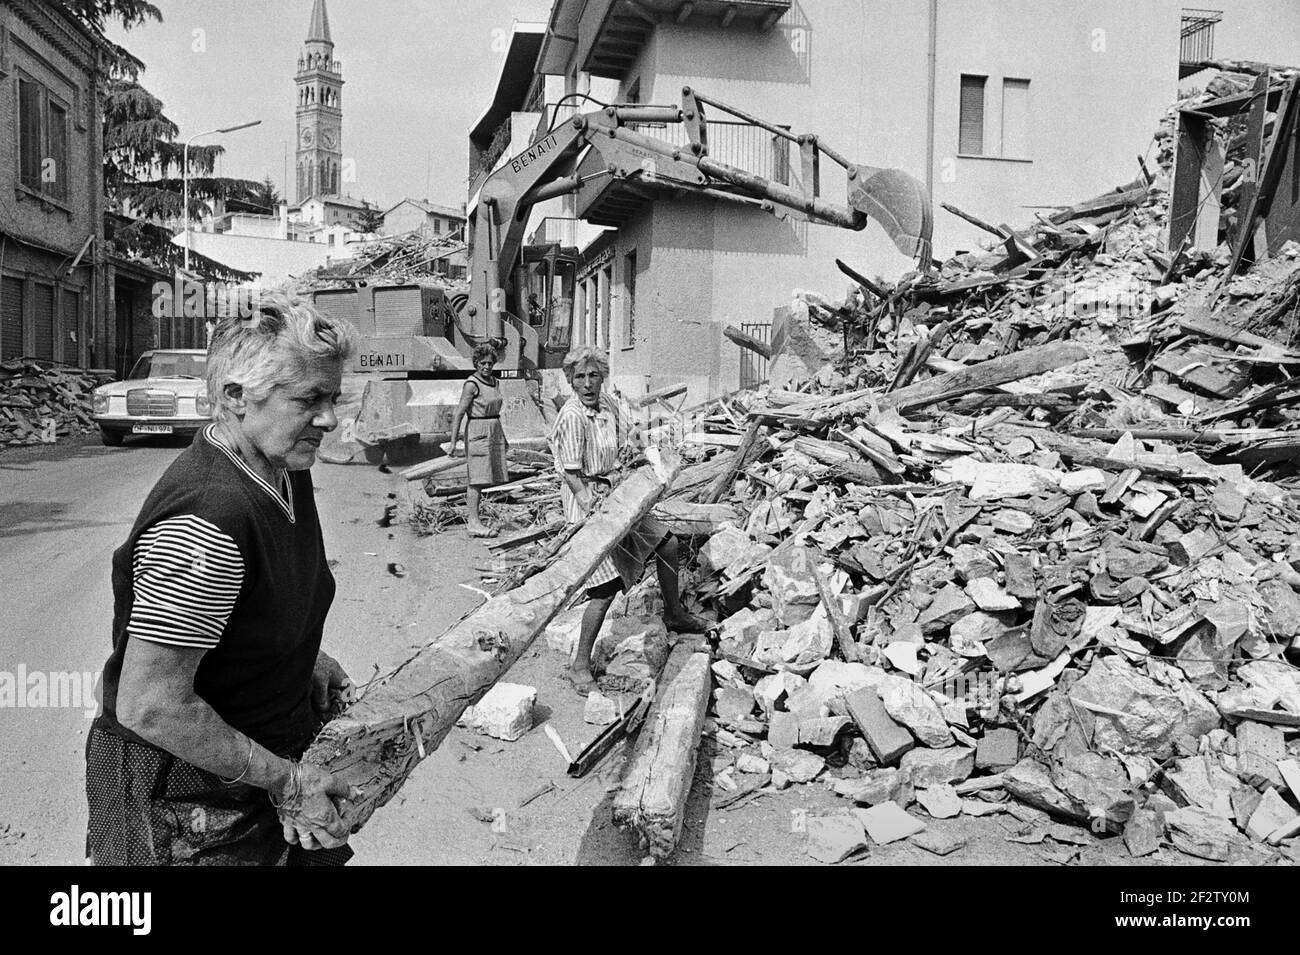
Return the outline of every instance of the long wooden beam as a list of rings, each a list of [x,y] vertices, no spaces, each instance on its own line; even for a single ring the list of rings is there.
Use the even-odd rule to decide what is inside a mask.
[[[665,859],[675,849],[681,833],[712,685],[708,653],[690,653],[689,648],[679,644],[672,655],[681,661],[681,667],[655,702],[642,729],[622,784],[613,801],[613,817],[616,824],[637,830],[645,841],[652,857]],[[672,669],[674,660],[670,660],[668,670]]]
[[[353,833],[358,831],[375,810],[395,795],[419,761],[440,744],[465,709],[479,700],[528,648],[570,597],[577,593],[602,560],[651,508],[673,481],[681,464],[675,453],[652,448],[646,453],[651,463],[627,475],[562,548],[551,564],[518,588],[487,601],[370,688],[347,712],[324,727],[303,757],[362,789],[360,801],[343,803],[342,815]]]
[[[1029,348],[938,375],[887,394],[868,394],[811,412],[809,416],[820,421],[828,421],[871,410],[873,403],[883,410],[892,407],[904,412],[959,397],[972,392],[1001,385],[1062,367],[1084,359],[1089,355],[1085,346],[1064,342],[1056,342]]]

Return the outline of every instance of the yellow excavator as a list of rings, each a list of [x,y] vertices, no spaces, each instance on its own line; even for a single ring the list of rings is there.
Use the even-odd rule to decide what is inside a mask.
[[[395,442],[445,439],[463,380],[472,370],[468,358],[478,341],[496,339],[502,353],[498,366],[506,399],[501,421],[513,446],[536,447],[544,443],[548,415],[539,388],[544,373],[559,368],[570,338],[577,249],[523,245],[530,211],[539,202],[580,190],[585,183],[602,176],[629,182],[653,195],[659,189],[750,205],[779,216],[859,231],[875,218],[901,252],[929,266],[932,229],[931,206],[923,184],[902,170],[853,164],[814,135],[794,133],[685,87],[680,106],[609,105],[553,123],[524,150],[508,159],[484,181],[468,220],[470,292],[449,297],[424,294],[418,331],[410,321],[395,336],[364,335],[363,359],[375,375],[366,387],[354,427],[356,439],[373,451]],[[705,107],[797,145],[801,169],[797,187],[778,182],[711,157]],[[821,195],[820,165],[823,157],[845,169],[848,196],[841,205]],[[680,124],[685,143],[659,138],[644,130]],[[382,333],[378,304],[374,306],[373,332]]]

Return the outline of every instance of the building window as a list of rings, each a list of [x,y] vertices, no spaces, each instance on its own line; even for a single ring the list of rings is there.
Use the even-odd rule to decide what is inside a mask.
[[[20,183],[30,189],[60,199],[67,199],[68,106],[57,99],[40,83],[25,76],[18,79],[19,149]]]
[[[1006,77],[988,95],[988,76],[961,74],[958,154],[962,156],[1028,160],[1031,154],[1029,97],[1030,81],[1022,78]]]
[[[432,225],[433,235],[441,235],[441,220],[436,217],[432,217],[431,221]]]
[[[979,156],[984,154],[984,108],[986,76],[962,74],[960,90],[959,154]]]
[[[1004,78],[1003,82],[1001,155],[1006,158],[1028,158],[1030,154],[1028,130],[1029,124],[1029,80],[1023,79]]]
[[[636,290],[636,250],[627,252],[624,259],[624,285],[625,299],[622,346],[625,350],[635,346],[635,312]]]

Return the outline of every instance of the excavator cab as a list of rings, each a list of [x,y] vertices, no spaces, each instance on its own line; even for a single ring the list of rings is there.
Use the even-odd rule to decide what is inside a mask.
[[[540,344],[537,362],[538,369],[559,368],[568,349],[571,334],[578,256],[576,248],[561,246],[557,243],[524,246],[516,272],[515,286],[519,299],[516,315],[535,330]]]

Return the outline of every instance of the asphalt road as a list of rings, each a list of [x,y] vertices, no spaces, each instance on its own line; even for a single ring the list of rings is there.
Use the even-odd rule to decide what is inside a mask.
[[[92,674],[96,680],[110,648],[112,607],[110,565],[112,553],[123,542],[149,489],[185,445],[184,440],[132,440],[123,448],[103,448],[94,435],[82,443],[0,452],[0,589],[4,602],[0,626],[0,862],[80,863],[84,858],[85,810],[83,752],[94,706],[19,707],[3,700],[3,680],[34,674]],[[416,644],[438,634],[480,598],[457,582],[478,582],[463,546],[436,546],[403,528],[387,529],[378,526],[390,493],[400,493],[403,482],[372,467],[319,465],[313,470],[325,541],[339,586],[326,631],[325,644],[359,683],[406,658]],[[402,564],[407,576],[398,578],[388,571],[389,564]]]

